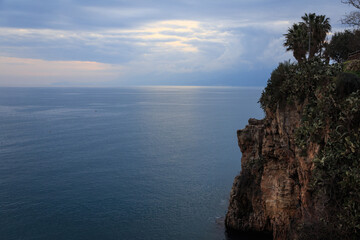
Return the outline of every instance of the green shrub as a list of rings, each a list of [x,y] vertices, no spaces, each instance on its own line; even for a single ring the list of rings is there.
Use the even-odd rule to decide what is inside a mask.
[[[312,59],[312,60],[296,64],[292,64],[289,62],[280,63],[278,67],[273,71],[269,80],[267,86],[263,92],[259,101],[263,109],[268,109],[275,111],[277,107],[281,107],[287,104],[292,104],[296,102],[302,102],[308,98],[313,98],[315,95],[315,90],[320,86],[326,85],[330,78],[334,77],[342,70],[339,64],[330,65],[317,58]]]
[[[263,92],[259,101],[260,102],[263,109],[267,108],[265,107],[275,108],[278,102],[282,101],[285,97],[281,91],[281,87],[288,77],[288,74],[292,65],[288,60],[287,62],[281,63],[279,65],[271,74],[271,76],[268,82],[267,86]]]
[[[320,145],[320,152],[314,160],[314,169],[312,175],[312,188],[318,196],[326,195],[329,200],[326,207],[330,212],[330,218],[324,220],[327,225],[336,226],[335,230],[343,235],[344,239],[359,239],[360,235],[360,130],[360,90],[350,93],[347,89],[341,99],[336,96],[339,90],[336,86],[337,81],[331,84],[321,90],[322,96],[311,100],[304,109],[301,125],[297,130],[296,137],[296,142],[305,150],[307,142],[315,142]],[[348,83],[349,79],[342,81]],[[341,75],[346,79],[346,75]]]
[[[344,72],[342,73],[340,73],[336,78],[336,93],[338,98],[342,98],[360,89],[360,77],[352,73]]]

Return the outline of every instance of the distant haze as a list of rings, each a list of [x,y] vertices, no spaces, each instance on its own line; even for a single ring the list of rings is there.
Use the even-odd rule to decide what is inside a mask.
[[[105,0],[101,1],[89,0],[54,0],[50,1],[34,0],[0,0],[0,86],[87,86],[104,87],[138,85],[216,85],[239,86],[264,86],[273,68],[281,61],[293,59],[291,53],[287,53],[282,45],[284,40],[283,35],[294,22],[298,22],[304,13],[313,12],[330,17],[334,32],[343,30],[340,20],[345,13],[350,12],[351,8],[337,0],[298,1],[262,0],[161,0],[153,1],[139,0],[125,1]]]

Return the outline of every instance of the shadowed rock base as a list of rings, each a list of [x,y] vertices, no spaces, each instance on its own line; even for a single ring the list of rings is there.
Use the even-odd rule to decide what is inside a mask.
[[[226,240],[272,240],[272,233],[268,232],[253,232],[243,233],[235,231],[227,231],[226,234]]]

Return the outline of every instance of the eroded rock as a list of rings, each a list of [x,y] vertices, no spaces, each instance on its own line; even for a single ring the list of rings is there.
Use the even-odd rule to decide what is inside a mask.
[[[303,157],[300,150],[295,145],[295,130],[300,125],[302,106],[297,105],[296,107],[279,109],[274,113],[267,111],[266,116],[263,120],[250,119],[245,129],[238,131],[238,143],[242,153],[241,165],[242,169],[240,175],[235,178],[231,192],[228,210],[225,221],[226,227],[230,230],[245,232],[254,231],[264,231],[273,232],[273,239],[297,239],[299,228],[308,220],[315,221],[320,218],[322,209],[318,208],[315,200],[311,198],[310,186],[311,170],[313,166],[313,159],[319,149],[316,145],[310,144],[307,157]]]

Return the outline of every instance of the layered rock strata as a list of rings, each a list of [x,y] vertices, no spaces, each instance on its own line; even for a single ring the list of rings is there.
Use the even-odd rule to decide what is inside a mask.
[[[310,186],[311,171],[313,167],[313,159],[318,151],[318,146],[310,143],[305,155],[295,145],[295,130],[300,124],[302,109],[301,104],[296,107],[285,107],[274,112],[267,111],[264,120],[249,119],[249,124],[244,129],[237,132],[239,146],[242,153],[241,165],[242,169],[240,174],[235,179],[231,192],[228,210],[225,221],[227,229],[243,232],[271,232],[274,239],[299,239],[299,230],[304,224],[318,221],[323,211],[320,199],[314,200],[311,195]]]

